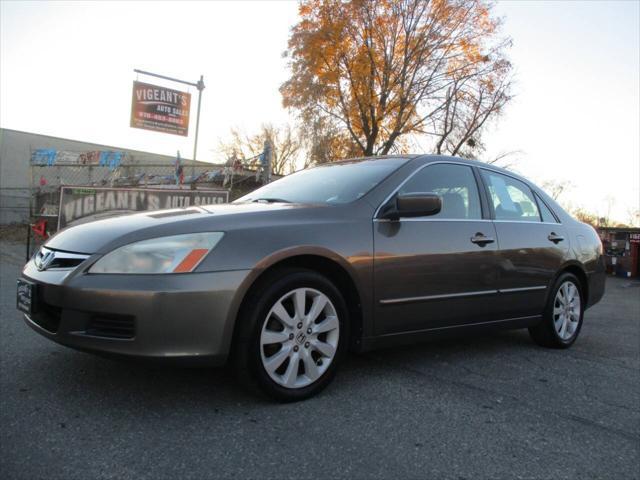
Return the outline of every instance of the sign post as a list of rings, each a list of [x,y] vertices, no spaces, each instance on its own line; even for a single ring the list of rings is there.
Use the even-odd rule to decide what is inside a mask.
[[[194,146],[193,161],[195,162],[197,154],[198,135],[201,105],[201,95],[202,91],[205,87],[203,80],[203,76],[201,74],[200,79],[196,85],[198,92],[198,101],[196,123],[196,129],[194,142]],[[192,178],[195,174],[195,164],[193,164],[192,169]]]
[[[135,128],[143,128],[186,136],[188,135],[189,110],[190,106],[190,94],[185,92],[181,92],[157,86],[149,85],[153,98],[140,100],[146,102],[153,102],[145,105],[151,105],[155,104],[156,108],[160,108],[159,118],[147,118],[147,120],[160,121],[169,120],[165,123],[174,124],[179,122],[176,118],[181,112],[172,113],[174,116],[167,115],[168,118],[161,118],[165,108],[181,110],[178,106],[174,107],[172,103],[164,104],[162,99],[163,95],[165,101],[170,98],[172,100],[176,99],[178,95],[183,95],[180,99],[181,105],[186,108],[186,126],[183,133],[179,133],[168,128],[155,128],[134,125],[134,107],[137,99],[136,86],[139,82],[134,82],[134,95],[132,107],[132,122],[131,126]],[[134,68],[134,72],[192,86],[198,89],[198,101],[196,121],[196,128],[194,142],[194,151],[192,160],[195,162],[197,158],[197,149],[201,103],[202,92],[205,87],[202,74],[198,83],[190,82],[162,75],[144,71]],[[195,165],[192,168],[192,176],[195,172]],[[145,97],[144,91],[140,97]],[[165,127],[161,123],[160,127]]]

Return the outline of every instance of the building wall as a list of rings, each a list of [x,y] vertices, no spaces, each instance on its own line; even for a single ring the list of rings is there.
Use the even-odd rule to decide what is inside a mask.
[[[637,277],[640,273],[640,228],[626,227],[602,227],[598,229],[603,244],[607,269],[609,273],[625,277]]]
[[[28,213],[30,193],[29,184],[29,144],[27,139],[20,136],[17,132],[1,129],[0,134],[0,224],[24,221]]]
[[[166,165],[170,170],[175,157],[144,152],[118,147],[102,145],[8,129],[0,129],[0,224],[19,223],[26,223],[29,219],[32,175],[32,171],[30,166],[31,152],[36,149],[44,148],[62,151],[83,152],[104,150],[119,151],[125,152],[129,158],[137,164]],[[211,164],[204,162],[194,162],[199,166],[211,166]],[[188,160],[184,162],[185,168],[189,166],[195,163]],[[75,179],[75,184],[83,184],[82,179]]]

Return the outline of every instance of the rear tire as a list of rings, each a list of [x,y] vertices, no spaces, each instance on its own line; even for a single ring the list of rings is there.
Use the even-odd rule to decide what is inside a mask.
[[[300,401],[317,394],[331,382],[346,351],[349,332],[348,311],[343,297],[331,281],[317,272],[300,268],[289,268],[273,271],[255,285],[244,302],[238,320],[238,333],[234,347],[234,366],[239,380],[253,391],[259,391],[274,399],[284,402]]]
[[[538,344],[545,347],[562,349],[570,347],[578,337],[582,325],[584,312],[584,299],[582,289],[579,281],[572,273],[563,273],[556,281],[550,293],[543,315],[543,321],[539,324],[528,329],[533,340]]]

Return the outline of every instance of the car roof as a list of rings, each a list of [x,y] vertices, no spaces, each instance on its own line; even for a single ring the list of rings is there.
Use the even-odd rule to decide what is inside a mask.
[[[486,162],[481,161],[473,159],[469,159],[460,157],[443,155],[431,154],[424,154],[415,156],[426,163],[431,163],[440,161],[454,161],[458,163],[462,163],[478,167],[489,168],[504,172],[513,175],[513,172],[509,171]]]
[[[348,158],[330,162],[321,164],[319,165],[330,165],[336,163],[355,163],[367,161],[372,161],[390,159],[401,159],[410,160],[421,157],[426,156],[423,154],[399,154],[395,155],[390,155],[368,156]]]
[[[447,161],[466,164],[472,166],[496,171],[520,180],[527,184],[535,186],[535,185],[532,181],[513,171],[500,167],[496,165],[478,160],[445,155],[429,154],[424,154],[422,155],[417,155],[413,157],[425,164]]]
[[[386,155],[350,158],[319,165],[316,166],[328,166],[332,164],[347,163],[355,163],[367,161],[372,161],[390,159],[404,159],[406,162],[413,161],[419,162],[424,165],[431,163],[442,162],[454,162],[491,170],[513,177],[534,188],[538,192],[543,191],[536,184],[527,178],[513,171],[485,162],[477,160],[445,155],[433,154],[399,154],[395,155]]]
[[[452,162],[465,164],[498,172],[517,179],[533,188],[538,194],[542,193],[547,196],[545,192],[533,182],[527,178],[513,171],[485,162],[477,160],[445,155],[433,154],[407,154],[405,155],[386,155],[354,158],[340,161],[334,163],[349,162],[356,162],[387,159],[392,158],[405,159],[407,162],[412,161],[418,162],[423,165],[427,165],[431,163],[442,162]]]
[[[473,166],[495,170],[522,180],[526,183],[531,183],[530,181],[515,172],[499,167],[495,165],[477,160],[469,159],[453,156],[433,154],[399,154],[395,155],[387,155],[360,157],[350,158],[330,163],[354,163],[366,161],[372,161],[397,158],[397,159],[416,160],[425,164],[445,161],[449,161],[467,164]]]
[[[429,163],[439,161],[454,161],[460,163],[464,163],[477,166],[489,167],[508,172],[508,171],[488,163],[477,160],[463,158],[461,157],[433,154],[417,154],[398,154],[390,155],[368,156],[348,158],[328,163],[352,163],[390,159],[401,159],[410,160],[417,159],[425,161],[425,163]]]

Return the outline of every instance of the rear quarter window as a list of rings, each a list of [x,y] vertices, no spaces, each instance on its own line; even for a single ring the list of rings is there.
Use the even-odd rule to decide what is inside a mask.
[[[541,218],[543,222],[552,223],[558,223],[558,221],[553,213],[547,206],[540,196],[534,193],[536,199],[539,207],[540,213]]]

